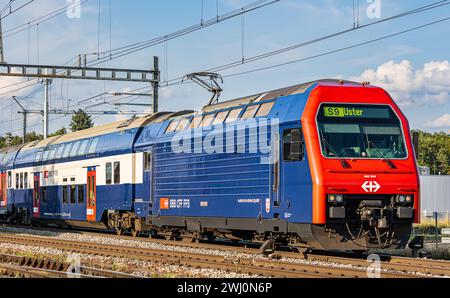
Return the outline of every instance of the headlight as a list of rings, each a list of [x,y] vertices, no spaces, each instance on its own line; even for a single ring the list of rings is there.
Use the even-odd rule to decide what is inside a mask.
[[[413,195],[398,195],[396,199],[396,202],[402,204],[409,204],[413,203],[414,197]]]
[[[343,195],[339,194],[329,194],[327,197],[329,203],[343,203],[344,199],[343,201]]]

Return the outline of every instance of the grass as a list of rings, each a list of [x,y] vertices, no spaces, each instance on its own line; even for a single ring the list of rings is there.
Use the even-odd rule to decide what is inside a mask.
[[[435,221],[433,220],[427,219],[429,220],[422,220],[420,224],[414,224],[414,230],[415,234],[421,235],[422,234],[427,234],[434,235],[435,231]],[[438,229],[439,229],[438,233],[440,233],[441,229],[444,228],[450,228],[450,223],[449,219],[444,219],[446,220],[439,220],[438,223]]]

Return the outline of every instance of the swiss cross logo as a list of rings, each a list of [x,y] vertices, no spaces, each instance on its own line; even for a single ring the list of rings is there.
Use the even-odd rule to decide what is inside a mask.
[[[160,208],[161,210],[165,210],[169,209],[169,198],[160,198]]]
[[[377,192],[380,188],[381,187],[378,182],[374,181],[365,181],[362,185],[361,187],[363,188],[365,192],[369,192],[372,193]]]

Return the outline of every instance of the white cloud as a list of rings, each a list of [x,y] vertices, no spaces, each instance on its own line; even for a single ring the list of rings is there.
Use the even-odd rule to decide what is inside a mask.
[[[425,123],[425,125],[424,126],[428,128],[450,128],[450,114],[447,113],[432,121]]]
[[[392,60],[379,66],[375,69],[368,69],[359,76],[350,79],[360,81],[369,81],[374,85],[382,87],[392,94],[393,98],[402,106],[418,105],[426,103],[443,104],[449,100],[450,84],[450,65],[449,61],[431,61],[424,64],[422,68],[416,70],[410,61],[404,60],[398,63]]]

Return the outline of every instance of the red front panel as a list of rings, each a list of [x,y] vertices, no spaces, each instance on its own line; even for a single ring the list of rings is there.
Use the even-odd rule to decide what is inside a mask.
[[[420,202],[419,197],[419,178],[410,135],[409,125],[405,117],[390,97],[383,89],[367,86],[363,87],[349,86],[319,86],[311,92],[309,99],[302,117],[302,124],[313,181],[313,223],[322,224],[326,223],[326,195],[332,193],[355,194],[414,194],[415,200],[414,208],[415,212],[415,222],[419,221]],[[345,159],[349,164],[350,168],[344,168],[338,159],[326,158],[322,155],[316,121],[316,116],[321,103],[388,104],[399,117],[403,128],[408,157],[402,160],[394,160],[396,168],[392,170],[387,163],[381,159]]]

